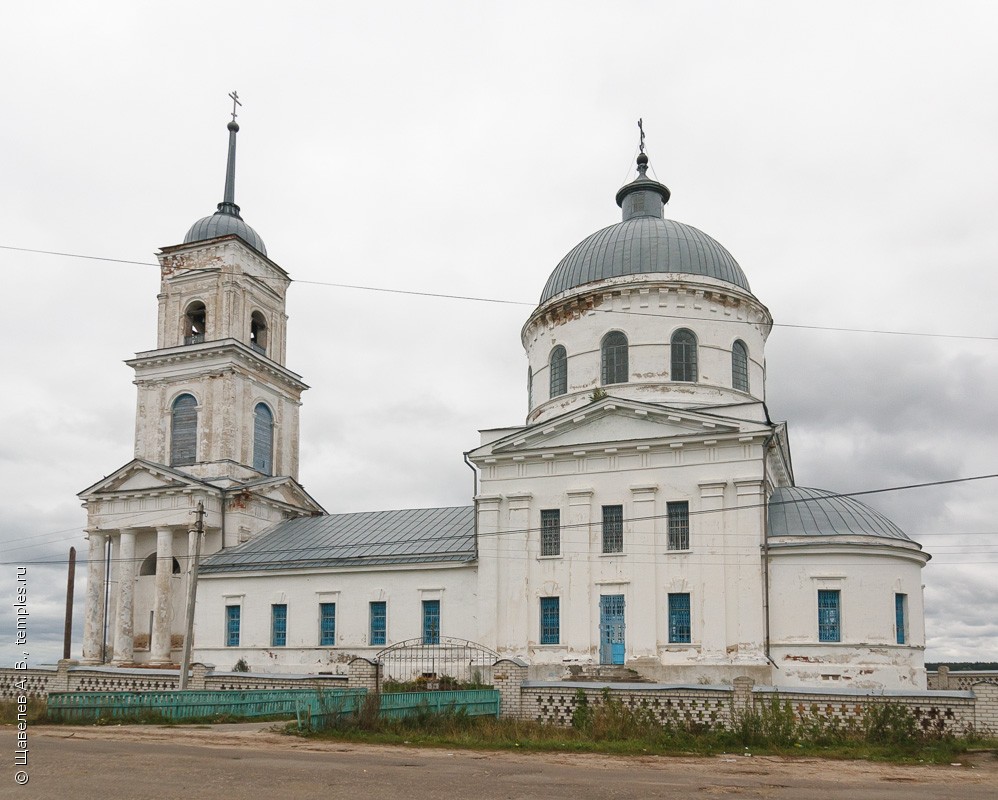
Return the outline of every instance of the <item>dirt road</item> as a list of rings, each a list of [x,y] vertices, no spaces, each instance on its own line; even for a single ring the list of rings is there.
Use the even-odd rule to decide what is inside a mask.
[[[596,756],[585,754],[540,754],[435,750],[322,742],[291,737],[268,730],[271,724],[163,728],[144,726],[83,727],[33,726],[29,733],[28,784],[14,784],[14,730],[0,728],[0,749],[9,761],[0,777],[0,797],[30,800],[254,800],[282,798],[445,800],[470,798],[488,800],[721,797],[840,800],[994,800],[998,795],[998,760],[991,754],[981,754],[958,766],[908,766],[751,756],[721,756],[709,758]]]

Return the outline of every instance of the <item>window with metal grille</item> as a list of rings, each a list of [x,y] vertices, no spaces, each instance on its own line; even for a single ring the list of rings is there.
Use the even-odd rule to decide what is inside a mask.
[[[618,553],[623,552],[623,514],[621,505],[602,506],[602,553]]]
[[[240,621],[241,607],[236,605],[228,605],[226,609],[226,646],[231,647],[235,647],[239,646],[240,640]]]
[[[286,645],[287,639],[287,604],[272,604],[272,628],[271,645],[274,647],[282,647]]]
[[[689,533],[689,501],[667,502],[667,550],[688,550],[690,546]]]
[[[320,631],[319,642],[320,646],[335,646],[336,642],[336,603],[320,603]]]
[[[540,644],[558,644],[560,640],[560,597],[540,597]]]
[[[734,389],[747,392],[749,391],[748,363],[748,354],[746,345],[742,341],[736,340],[732,347],[732,385]]]
[[[691,632],[690,593],[670,593],[668,597],[669,643],[688,643],[692,642]]]
[[[619,331],[612,331],[603,338],[601,345],[601,383],[605,385],[619,383],[624,383],[628,381],[628,341],[626,335]]]
[[[559,345],[552,350],[549,363],[549,371],[550,397],[553,398],[567,393],[567,353],[564,347]]]
[[[896,593],[895,596],[895,610],[896,644],[906,644],[908,640],[907,625],[907,594]]]
[[[840,595],[840,590],[818,590],[818,637],[820,642],[841,642]]]
[[[273,415],[267,404],[260,403],[255,406],[254,417],[254,433],[253,468],[265,475],[271,475],[273,471]]]
[[[427,645],[440,643],[440,600],[424,600],[422,604],[423,616],[423,644]]]
[[[679,329],[673,335],[671,341],[671,369],[670,373],[672,381],[696,382],[698,374],[697,359],[697,339],[694,333],[687,329]]]
[[[541,511],[541,556],[555,556],[560,555],[560,509],[547,509]]]
[[[387,638],[387,626],[386,601],[374,601],[370,603],[370,645],[385,645]]]
[[[171,445],[170,464],[174,466],[191,465],[196,463],[197,445],[198,402],[191,394],[183,394],[175,399],[172,408],[171,431]]]

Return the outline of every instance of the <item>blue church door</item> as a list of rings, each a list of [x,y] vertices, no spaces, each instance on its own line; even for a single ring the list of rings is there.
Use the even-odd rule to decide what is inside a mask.
[[[625,636],[624,595],[600,595],[600,663],[608,665],[623,665],[625,652]]]

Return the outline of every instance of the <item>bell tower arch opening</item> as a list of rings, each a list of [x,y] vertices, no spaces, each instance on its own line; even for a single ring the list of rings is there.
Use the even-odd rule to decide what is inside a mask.
[[[262,354],[267,355],[268,335],[268,328],[266,319],[262,312],[257,310],[252,312],[250,324],[250,344],[253,349]]]
[[[194,301],[187,306],[182,322],[183,326],[183,345],[200,344],[205,341],[207,320],[207,310],[205,304],[200,301]]]

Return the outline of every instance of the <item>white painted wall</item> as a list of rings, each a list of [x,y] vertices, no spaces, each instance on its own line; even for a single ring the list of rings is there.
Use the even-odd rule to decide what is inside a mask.
[[[441,636],[477,640],[476,567],[467,565],[400,565],[354,570],[324,570],[283,574],[203,575],[199,581],[194,644],[195,660],[216,665],[220,669],[229,669],[242,657],[253,671],[297,673],[321,672],[346,673],[346,666],[356,655],[370,658],[384,647],[369,645],[370,602],[387,602],[387,644],[422,636],[422,600],[439,600],[441,612]],[[336,603],[336,646],[319,646],[320,603]],[[271,646],[271,606],[281,602],[288,605],[287,645],[280,648]],[[240,645],[236,647],[225,646],[225,605],[241,606]]]

